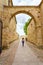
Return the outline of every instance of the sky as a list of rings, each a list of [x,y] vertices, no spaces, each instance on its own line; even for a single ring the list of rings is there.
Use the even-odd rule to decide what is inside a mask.
[[[13,2],[14,7],[16,5],[17,6],[18,5],[19,6],[21,5],[24,6],[22,5],[26,6],[30,5],[31,7],[32,5],[35,6],[33,5],[38,6],[40,4],[41,0],[12,0]]]
[[[17,25],[16,31],[17,31],[20,36],[22,35],[26,35],[25,34],[23,30],[23,27],[25,23],[30,17],[31,16],[21,13],[23,14],[20,14],[16,15]],[[13,5],[16,6],[38,6],[40,4],[41,0],[11,0],[13,1]]]
[[[25,23],[26,21],[27,23],[27,20],[31,18],[29,15],[21,13],[21,14],[16,15],[17,26],[16,29],[17,33],[21,36],[21,35],[25,35],[23,28]]]

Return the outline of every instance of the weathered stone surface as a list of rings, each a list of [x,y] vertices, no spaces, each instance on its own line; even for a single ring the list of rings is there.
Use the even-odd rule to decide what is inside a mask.
[[[27,29],[27,35],[28,41],[30,41],[34,43],[35,45],[36,43],[36,33],[35,35],[36,32],[35,27],[35,23],[33,19],[32,19]]]
[[[18,6],[13,6],[15,7],[11,6],[4,6],[3,8],[3,5],[8,5],[8,0],[4,1],[5,0],[1,0],[0,3],[0,18],[2,19],[3,25],[2,38],[2,45],[4,46],[8,46],[10,42],[18,38],[18,34],[16,32],[16,24],[15,15],[21,13],[25,13],[31,16],[33,19],[28,27],[27,31],[28,33],[27,38],[28,36],[28,40],[32,42],[38,46],[43,46],[43,0],[42,2],[38,7],[36,6],[27,6],[29,7],[25,6],[20,6],[22,7]],[[28,30],[29,30],[29,31],[28,32]]]
[[[42,34],[42,42],[43,42],[43,1],[40,7],[40,16],[41,16],[40,20],[41,20],[41,34]],[[42,43],[43,44],[43,43]]]
[[[9,41],[8,43],[9,39],[8,37],[9,31],[8,27],[4,29],[3,28],[2,37],[2,46],[8,46],[9,44],[8,45]]]

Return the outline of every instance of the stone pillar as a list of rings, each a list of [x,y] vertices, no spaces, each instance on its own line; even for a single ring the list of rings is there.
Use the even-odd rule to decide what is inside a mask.
[[[40,7],[38,12],[37,10],[37,12],[35,17],[36,23],[36,42],[37,40],[36,45],[39,47],[43,46],[42,45],[42,38],[41,27],[41,23],[40,16],[41,18],[40,13]]]
[[[7,47],[5,48],[9,47],[9,41],[8,43],[9,37],[8,39],[9,35],[8,37],[9,31],[9,27],[8,29],[9,23],[9,15],[8,14],[10,13],[4,12],[2,14],[2,18],[3,26],[2,37],[2,45],[4,48]]]
[[[37,41],[36,45],[39,47],[43,46],[42,45],[42,37],[41,30],[41,26],[37,26],[36,29],[37,27],[36,31],[37,29]]]
[[[41,27],[41,22],[40,17],[36,19],[36,29],[37,35],[36,33],[37,37],[37,41],[36,45],[39,47],[43,46],[42,45],[42,38]]]

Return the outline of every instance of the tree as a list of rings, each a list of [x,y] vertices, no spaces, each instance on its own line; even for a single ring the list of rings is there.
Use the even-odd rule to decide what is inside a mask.
[[[24,30],[24,32],[27,36],[27,28],[31,20],[32,19],[28,19],[28,20],[25,24],[23,28]]]

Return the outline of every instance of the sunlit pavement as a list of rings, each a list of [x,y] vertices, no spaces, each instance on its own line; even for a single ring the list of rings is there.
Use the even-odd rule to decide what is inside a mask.
[[[33,52],[31,47],[30,47],[25,43],[24,47],[22,47],[22,45],[21,41],[20,41],[16,54],[12,65],[43,65],[43,61],[42,63],[34,52]]]
[[[20,42],[17,40],[12,43],[11,44],[10,48],[4,51],[6,52],[1,54],[3,55],[0,57],[0,65],[43,65],[43,50],[39,49],[31,43],[29,42],[25,42],[25,44],[23,48],[22,46],[21,39]],[[17,47],[17,51],[16,49]],[[16,54],[15,52],[16,50]]]
[[[0,65],[12,65],[13,59],[14,61],[15,54],[19,44],[19,40],[17,40],[11,43],[9,48],[1,52],[3,53],[0,55]]]

